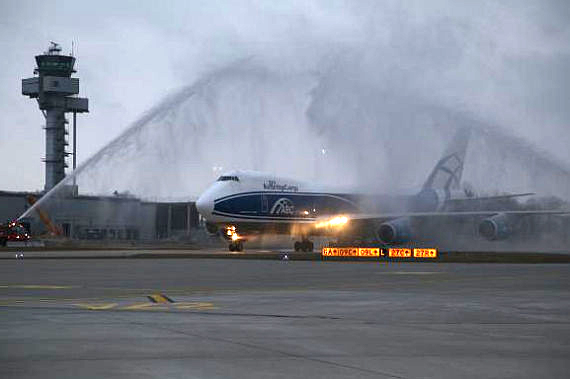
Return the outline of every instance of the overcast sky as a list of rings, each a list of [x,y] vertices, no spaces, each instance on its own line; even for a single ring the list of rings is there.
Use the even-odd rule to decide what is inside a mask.
[[[353,74],[362,81],[381,82],[383,94],[392,88],[401,94],[403,89],[433,100],[434,104],[460,110],[502,127],[552,155],[565,164],[570,164],[570,1],[384,1],[123,1],[0,1],[0,160],[0,190],[35,190],[44,187],[44,166],[40,159],[45,155],[43,118],[35,102],[21,95],[21,79],[32,76],[35,55],[46,50],[49,41],[59,42],[67,54],[74,40],[81,95],[90,98],[90,113],[78,116],[78,160],[84,161],[122,132],[143,113],[166,96],[204,76],[209,72],[241,59],[253,57],[267,67],[280,71],[318,74],[332,60],[345,77]]]

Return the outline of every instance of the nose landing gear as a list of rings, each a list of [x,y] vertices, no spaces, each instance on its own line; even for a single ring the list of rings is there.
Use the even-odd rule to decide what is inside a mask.
[[[239,241],[234,241],[229,244],[229,251],[234,251],[239,252],[243,251],[243,242],[238,240]]]
[[[227,226],[226,229],[226,237],[231,241],[229,245],[229,251],[235,251],[239,252],[243,251],[243,244],[244,240],[237,234],[235,226]]]

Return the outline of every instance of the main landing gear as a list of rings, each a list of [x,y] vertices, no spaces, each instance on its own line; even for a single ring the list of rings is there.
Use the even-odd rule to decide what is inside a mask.
[[[296,241],[294,244],[294,250],[297,252],[301,251],[306,252],[312,252],[314,247],[314,246],[313,242],[305,238],[304,237],[302,241]]]

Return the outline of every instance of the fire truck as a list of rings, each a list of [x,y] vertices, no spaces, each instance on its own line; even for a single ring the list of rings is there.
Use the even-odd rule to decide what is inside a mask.
[[[12,241],[29,241],[30,237],[29,233],[23,225],[15,221],[11,221],[4,224],[0,224],[0,246],[6,246],[7,242]]]

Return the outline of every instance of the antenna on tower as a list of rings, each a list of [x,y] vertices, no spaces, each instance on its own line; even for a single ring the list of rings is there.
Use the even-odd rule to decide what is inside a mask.
[[[61,53],[61,48],[58,43],[54,42],[55,41],[50,41],[50,45],[47,52],[44,54],[49,55],[59,55],[60,51]]]
[[[73,58],[74,54],[74,42],[72,39],[71,44],[71,48],[72,46],[71,51],[71,55]]]

